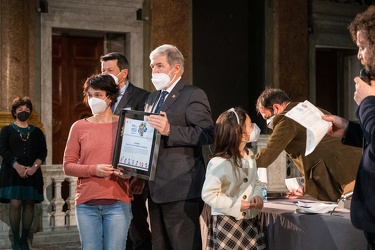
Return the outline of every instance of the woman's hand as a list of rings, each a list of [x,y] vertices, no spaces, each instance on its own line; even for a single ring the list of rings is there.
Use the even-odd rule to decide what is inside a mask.
[[[20,176],[22,178],[26,178],[28,177],[26,173],[27,173],[27,167],[26,167],[22,165],[17,162],[16,161],[13,165],[13,167],[17,172]]]
[[[115,170],[112,165],[108,164],[98,164],[96,170],[96,176],[100,177],[104,177],[104,178],[108,177],[112,174],[113,174]]]
[[[25,174],[27,176],[32,176],[37,171],[38,167],[32,166],[28,167],[27,168]]]
[[[127,174],[122,173],[120,169],[115,169],[113,173],[114,175],[123,179],[126,179],[127,180],[131,178],[131,176],[129,175],[125,175]]]

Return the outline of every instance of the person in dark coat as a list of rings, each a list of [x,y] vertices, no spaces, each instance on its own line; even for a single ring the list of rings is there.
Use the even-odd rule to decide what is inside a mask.
[[[207,96],[203,90],[186,82],[182,77],[184,69],[184,58],[181,52],[173,45],[165,44],[158,47],[150,53],[150,65],[152,69],[152,81],[156,89],[146,100],[145,111],[149,112],[160,113],[160,115],[150,115],[148,119],[151,126],[161,134],[161,138],[156,169],[155,179],[149,182],[149,193],[148,204],[152,234],[153,250],[186,249],[202,250],[201,233],[199,219],[203,206],[203,202],[201,198],[201,192],[205,177],[205,164],[202,150],[202,146],[212,144],[214,140],[214,125],[211,115],[211,110]]]
[[[375,249],[375,149],[375,51],[375,6],[370,6],[367,10],[362,13],[358,14],[348,27],[353,40],[358,45],[358,52],[357,56],[364,68],[365,72],[368,77],[367,81],[359,77],[354,78],[355,88],[354,99],[358,105],[356,112],[359,123],[352,122],[337,116],[323,116],[323,119],[333,123],[331,130],[328,133],[335,137],[341,137],[342,142],[345,144],[362,147],[363,151],[362,157],[359,166],[350,209],[351,220],[354,227],[364,231],[368,244],[368,249]]]
[[[0,172],[0,202],[5,203],[10,203],[9,216],[10,225],[13,236],[12,249],[29,249],[28,242],[28,236],[34,217],[34,204],[44,201],[43,188],[43,176],[40,166],[45,161],[47,154],[47,150],[45,136],[41,130],[28,122],[31,113],[33,108],[30,99],[27,97],[22,98],[18,97],[13,100],[11,112],[15,122],[3,127],[0,133],[0,154],[3,159]],[[20,237],[20,223],[22,219],[22,233]]]

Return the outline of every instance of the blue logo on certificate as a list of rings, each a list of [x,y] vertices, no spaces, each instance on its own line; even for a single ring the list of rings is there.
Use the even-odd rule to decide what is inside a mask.
[[[140,136],[144,136],[143,135],[147,130],[146,124],[147,123],[143,122],[139,125],[138,132],[138,133]]]

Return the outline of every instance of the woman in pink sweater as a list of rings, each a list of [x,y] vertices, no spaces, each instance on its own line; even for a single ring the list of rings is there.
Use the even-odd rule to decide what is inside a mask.
[[[116,101],[119,89],[111,75],[95,75],[88,78],[84,85],[84,102],[90,106],[93,116],[76,121],[71,127],[65,150],[63,162],[65,174],[78,177],[75,197],[76,205],[76,216],[78,229],[83,250],[109,249],[114,250],[124,250],[126,245],[126,238],[132,217],[131,208],[132,193],[130,187],[129,180],[114,169],[111,164],[119,118],[111,112],[111,107]]]

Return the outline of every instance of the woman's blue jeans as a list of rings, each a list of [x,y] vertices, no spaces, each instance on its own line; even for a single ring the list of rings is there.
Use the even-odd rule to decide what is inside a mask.
[[[131,204],[119,201],[110,205],[93,205],[81,204],[76,207],[76,214],[77,226],[79,231],[82,250],[124,250],[126,247],[126,243],[129,227],[132,219]]]

